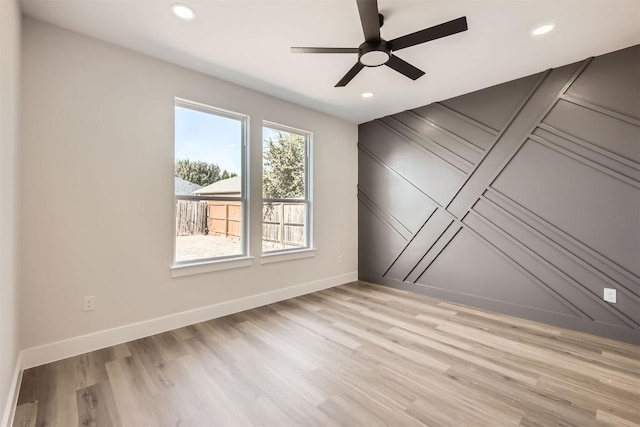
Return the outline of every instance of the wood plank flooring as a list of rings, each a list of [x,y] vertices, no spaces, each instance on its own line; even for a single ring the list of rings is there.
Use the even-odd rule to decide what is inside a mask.
[[[338,426],[614,426],[640,426],[640,347],[446,302],[403,291],[357,282],[37,367],[24,372],[14,426]]]

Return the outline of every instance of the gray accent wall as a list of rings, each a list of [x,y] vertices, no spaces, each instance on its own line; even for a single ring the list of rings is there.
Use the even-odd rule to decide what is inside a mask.
[[[618,51],[461,96],[359,125],[359,278],[371,282],[420,292],[427,295],[628,342],[640,343],[640,45]],[[603,288],[617,289],[617,304],[603,301]]]

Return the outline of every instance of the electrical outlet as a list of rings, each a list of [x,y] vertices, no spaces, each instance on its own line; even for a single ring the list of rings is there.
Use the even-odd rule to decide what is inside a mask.
[[[617,296],[616,293],[616,289],[608,288],[604,288],[604,300],[611,303],[616,303]]]
[[[342,264],[343,260],[343,254],[339,254],[338,257],[338,263],[341,264]]]
[[[83,299],[83,311],[91,311],[95,310],[95,305],[96,297],[94,296],[85,296]]]

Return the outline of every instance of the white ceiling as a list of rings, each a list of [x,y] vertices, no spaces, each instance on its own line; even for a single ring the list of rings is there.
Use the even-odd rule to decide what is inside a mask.
[[[469,31],[402,50],[398,56],[425,71],[426,75],[414,82],[387,67],[364,69],[346,88],[334,88],[335,84],[357,60],[356,54],[324,55],[290,54],[290,46],[357,47],[364,39],[355,0],[21,0],[22,11],[27,15],[281,98],[358,123],[459,95],[541,71],[640,43],[640,0],[378,0],[379,10],[386,16],[381,36],[388,40],[462,16],[467,16]],[[170,5],[176,2],[187,4],[197,11],[196,19],[190,22],[178,20],[171,12]],[[536,27],[549,22],[556,24],[555,30],[545,36],[533,37],[530,32]],[[371,99],[361,99],[362,91],[372,91],[376,96]]]

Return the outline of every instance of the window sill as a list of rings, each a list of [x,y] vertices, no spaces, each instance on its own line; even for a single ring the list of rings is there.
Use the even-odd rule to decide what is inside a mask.
[[[226,270],[238,268],[248,267],[253,265],[253,257],[249,256],[247,257],[243,257],[230,259],[209,261],[197,263],[174,265],[170,267],[170,273],[172,278],[174,278]]]
[[[295,250],[279,252],[264,254],[260,257],[260,264],[266,264],[286,261],[306,258],[310,258],[315,256],[316,248],[309,248],[307,249]]]

